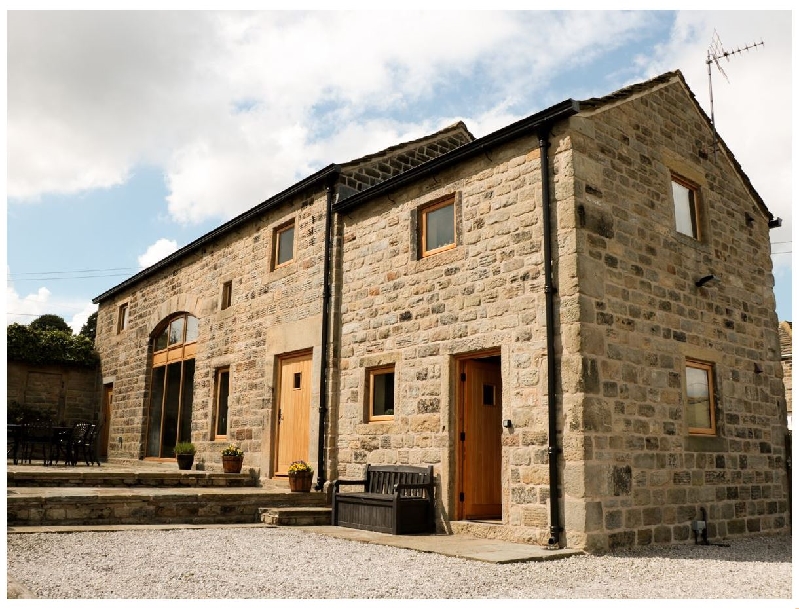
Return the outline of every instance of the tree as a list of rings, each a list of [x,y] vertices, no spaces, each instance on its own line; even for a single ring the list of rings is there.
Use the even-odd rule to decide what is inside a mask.
[[[99,363],[99,356],[94,349],[93,341],[84,336],[76,336],[61,330],[48,330],[34,329],[29,326],[13,323],[7,326],[7,361],[24,362],[39,364],[72,364],[93,367]]]
[[[86,323],[82,327],[78,335],[84,336],[94,341],[96,337],[96,329],[98,313],[97,310],[88,317]]]
[[[66,332],[70,334],[73,333],[71,328],[62,317],[54,314],[44,314],[32,321],[29,325],[31,329],[47,331],[51,330]]]

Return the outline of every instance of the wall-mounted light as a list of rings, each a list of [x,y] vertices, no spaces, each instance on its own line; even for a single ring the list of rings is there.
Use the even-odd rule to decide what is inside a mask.
[[[782,219],[778,217],[768,222],[768,225],[769,229],[778,228],[782,226]]]
[[[708,283],[717,279],[714,274],[710,274],[702,277],[695,282],[696,287],[702,287]]]
[[[511,420],[507,419],[508,420],[503,420],[503,428],[510,429],[511,429],[513,425]]]
[[[761,374],[763,373],[763,369],[759,364],[755,362],[754,365],[754,373],[757,374]]]
[[[745,219],[746,225],[751,228],[754,224],[754,217],[750,214],[747,212],[745,212]]]

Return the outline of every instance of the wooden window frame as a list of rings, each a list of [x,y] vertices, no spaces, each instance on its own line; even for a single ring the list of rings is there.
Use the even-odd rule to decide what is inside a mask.
[[[689,368],[702,370],[706,373],[708,386],[708,403],[710,424],[710,428],[704,428],[688,427],[688,434],[698,436],[717,436],[716,413],[716,395],[714,377],[714,367],[712,363],[693,359],[686,359],[685,364],[686,372],[685,376],[686,380],[685,399],[686,409],[688,405],[687,370]]]
[[[455,248],[457,245],[457,223],[456,196],[453,194],[427,204],[419,208],[419,228],[420,244],[419,246],[420,258],[424,258],[445,251]],[[452,206],[453,238],[453,242],[431,250],[426,250],[427,236],[427,218],[429,213],[443,208],[447,206]]]
[[[171,317],[162,328],[162,329],[153,339],[153,366],[156,367],[174,361],[195,358],[196,350],[197,339],[187,342],[186,337],[189,324],[188,322],[189,316],[197,318],[190,314],[185,313]],[[172,323],[181,317],[184,321],[181,338],[179,341],[170,345],[167,339],[167,346],[161,349],[156,349],[158,337],[165,331],[168,333]]]
[[[394,410],[396,413],[396,368],[395,364],[391,364],[367,369],[366,380],[367,410],[367,422],[392,421],[396,418],[394,414],[388,415],[374,415],[374,378],[380,375],[390,373],[394,374],[394,402],[395,406]]]
[[[296,239],[297,235],[295,218],[275,228],[273,232],[273,270],[287,266],[294,261],[296,250]],[[288,229],[294,229],[294,237],[292,240],[292,247],[291,258],[282,263],[279,262],[280,242],[280,235]]]
[[[232,305],[232,280],[223,283],[222,288],[221,304],[220,309],[224,310],[228,308]]]
[[[677,174],[671,173],[671,182],[679,185],[687,189],[690,193],[689,198],[690,211],[692,211],[692,227],[694,234],[689,235],[677,229],[677,202],[674,200],[673,187],[672,185],[672,200],[675,216],[675,229],[678,233],[694,239],[701,242],[703,237],[702,225],[701,204],[701,191],[699,186],[695,183]]]
[[[228,439],[229,417],[230,375],[230,367],[226,366],[217,369],[215,372],[214,395],[214,405],[212,427],[211,440]],[[226,372],[227,376],[228,399],[227,410],[227,420],[225,432],[222,436],[218,432],[220,396],[222,386],[221,379]]]
[[[127,329],[129,320],[129,307],[128,303],[124,303],[119,306],[118,310],[117,329],[117,335]]]

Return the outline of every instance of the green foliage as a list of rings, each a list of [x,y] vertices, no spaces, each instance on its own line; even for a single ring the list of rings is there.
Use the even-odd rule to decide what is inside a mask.
[[[179,442],[174,446],[174,451],[175,455],[194,455],[196,452],[196,448],[194,444],[190,442]]]
[[[86,323],[82,327],[78,335],[84,336],[88,338],[92,341],[94,341],[96,337],[96,331],[98,312],[96,311],[88,317]]]
[[[72,364],[90,367],[99,364],[99,356],[94,349],[93,342],[84,336],[76,336],[63,331],[53,330],[38,330],[29,326],[15,323],[7,326],[7,361],[27,362],[37,364]]]
[[[60,331],[72,334],[72,330],[71,328],[62,317],[54,314],[43,314],[30,323],[29,327],[36,330],[49,331]]]
[[[56,409],[43,406],[37,408],[33,406],[21,404],[13,400],[8,404],[7,413],[7,423],[23,424],[41,420],[53,420],[56,415]]]

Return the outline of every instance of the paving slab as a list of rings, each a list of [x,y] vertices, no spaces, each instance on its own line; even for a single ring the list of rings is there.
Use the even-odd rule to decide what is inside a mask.
[[[469,536],[440,534],[432,535],[394,535],[335,526],[296,526],[291,528],[348,540],[396,547],[497,564],[554,560],[584,554],[582,551],[568,548],[552,550],[540,546],[516,543],[493,539],[479,538]]]

